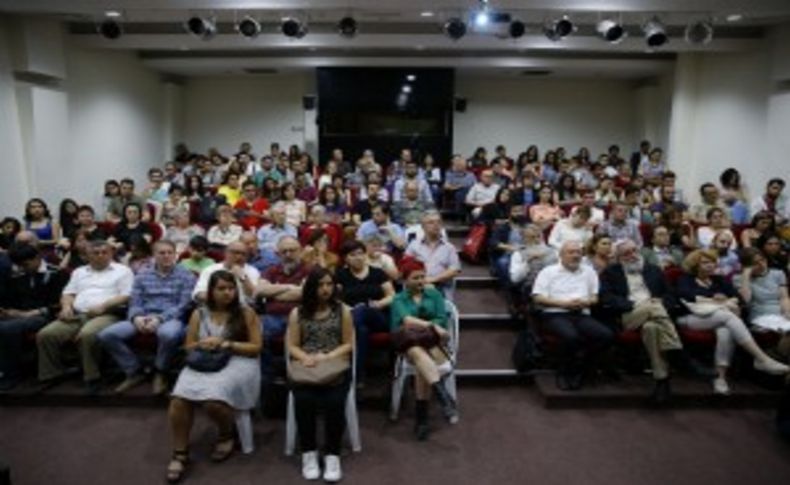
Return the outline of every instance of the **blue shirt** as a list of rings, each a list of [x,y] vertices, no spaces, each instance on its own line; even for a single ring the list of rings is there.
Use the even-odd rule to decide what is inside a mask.
[[[293,226],[286,223],[281,227],[277,227],[272,224],[268,224],[260,228],[257,234],[259,248],[261,252],[276,250],[277,245],[282,237],[286,236],[290,236],[298,239],[297,229]]]
[[[458,171],[454,171],[450,170],[445,173],[445,183],[452,186],[465,188],[469,188],[474,185],[477,181],[475,177],[471,172],[465,171],[462,172]]]
[[[137,316],[150,315],[158,315],[163,322],[184,317],[191,300],[191,295],[197,279],[192,272],[180,266],[175,266],[168,274],[162,274],[153,266],[141,270],[134,278],[128,314],[128,319],[131,320]]]
[[[358,229],[356,235],[358,239],[363,241],[367,238],[375,234],[379,234],[386,243],[390,243],[389,233],[384,229],[387,227],[391,228],[397,237],[405,240],[405,234],[403,229],[398,225],[391,222],[386,225],[381,227],[377,226],[373,219],[369,219],[361,224]]]

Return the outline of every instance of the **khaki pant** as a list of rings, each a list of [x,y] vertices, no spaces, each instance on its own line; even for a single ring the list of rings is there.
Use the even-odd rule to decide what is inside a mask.
[[[641,334],[643,344],[649,356],[654,379],[663,379],[668,377],[668,366],[662,354],[665,351],[682,348],[681,342],[674,325],[662,304],[657,301],[649,300],[636,305],[633,311],[622,315],[622,323],[625,329],[630,330],[639,329]]]
[[[105,314],[92,318],[84,317],[71,321],[65,321],[57,320],[52,322],[38,332],[36,337],[38,350],[38,374],[39,380],[49,380],[60,376],[65,372],[61,357],[63,344],[76,340],[82,363],[83,373],[85,382],[100,378],[99,361],[101,354],[101,347],[97,337],[98,333],[119,320],[118,316]]]

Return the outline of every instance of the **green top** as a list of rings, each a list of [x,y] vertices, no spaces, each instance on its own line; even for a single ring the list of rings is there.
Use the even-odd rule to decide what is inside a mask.
[[[205,257],[199,260],[196,260],[192,258],[187,258],[182,261],[178,264],[188,270],[198,274],[203,270],[209,266],[215,264],[215,260]]]
[[[415,303],[408,291],[404,290],[397,294],[394,298],[392,302],[390,311],[391,315],[391,323],[390,327],[392,332],[396,331],[401,327],[403,320],[406,316],[412,316],[429,321],[445,329],[447,325],[447,314],[443,295],[437,290],[433,288],[424,288],[422,299],[419,304]]]

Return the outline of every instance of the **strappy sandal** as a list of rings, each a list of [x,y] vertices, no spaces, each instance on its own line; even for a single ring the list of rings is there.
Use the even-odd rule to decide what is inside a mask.
[[[183,479],[187,471],[187,465],[189,461],[188,450],[173,450],[170,463],[168,465],[166,478],[169,483],[178,483]]]
[[[214,447],[212,454],[210,455],[210,459],[215,462],[221,462],[226,460],[233,454],[235,447],[235,438],[232,433],[227,435],[221,435]]]

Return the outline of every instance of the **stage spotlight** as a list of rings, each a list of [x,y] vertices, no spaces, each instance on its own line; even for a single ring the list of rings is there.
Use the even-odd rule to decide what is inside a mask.
[[[714,33],[714,29],[712,21],[702,20],[700,21],[691,22],[685,29],[685,38],[686,42],[692,45],[706,45],[712,41]]]
[[[546,37],[553,41],[557,41],[571,34],[577,30],[576,26],[566,14],[561,17],[553,20],[549,20],[544,26],[544,33]]]
[[[651,48],[657,48],[666,44],[669,39],[666,29],[662,22],[657,18],[653,18],[644,24],[642,28],[647,45]]]
[[[236,29],[243,37],[248,38],[254,38],[258,36],[262,30],[260,22],[249,16],[247,16],[237,23]]]
[[[605,19],[598,22],[596,29],[601,38],[606,41],[613,44],[621,42],[627,35],[627,33],[622,25],[613,20]]]
[[[350,38],[354,37],[357,33],[357,29],[358,27],[357,22],[354,18],[350,17],[344,17],[339,21],[337,26],[339,34],[343,37]]]
[[[451,18],[444,24],[443,29],[446,35],[453,40],[458,40],[466,34],[467,30],[467,26],[461,19],[457,18]]]
[[[307,31],[306,26],[302,22],[297,19],[293,18],[284,18],[281,26],[281,30],[283,34],[287,37],[296,38],[302,38],[306,35]]]
[[[115,40],[121,37],[123,33],[122,27],[117,21],[110,19],[106,19],[97,25],[97,32],[105,38],[111,40]]]
[[[520,38],[525,34],[526,30],[526,26],[524,22],[517,20],[513,20],[510,24],[508,32],[511,38]]]
[[[214,19],[195,16],[188,19],[185,24],[185,28],[187,32],[203,40],[210,40],[216,33],[216,23]]]

